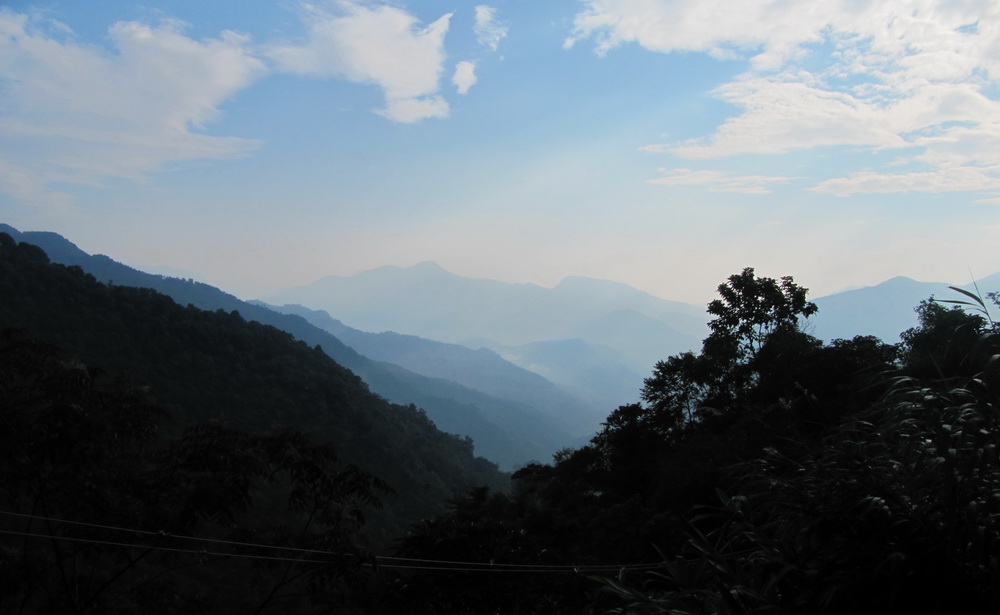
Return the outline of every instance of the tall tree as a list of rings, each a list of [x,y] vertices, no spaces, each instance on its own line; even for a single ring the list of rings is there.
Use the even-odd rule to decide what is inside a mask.
[[[738,360],[755,357],[771,335],[779,330],[797,329],[800,317],[809,317],[819,309],[815,304],[806,300],[808,289],[795,284],[791,276],[784,276],[778,281],[772,278],[756,276],[753,268],[747,267],[739,274],[731,275],[727,282],[720,285],[718,291],[721,297],[709,303],[707,311],[715,317],[709,324],[712,331],[710,338],[731,341],[730,347],[736,351]]]
[[[674,432],[708,409],[717,410],[732,403],[741,396],[777,363],[786,364],[820,343],[801,332],[799,319],[814,314],[818,307],[806,299],[808,289],[795,284],[791,276],[784,276],[778,281],[772,278],[756,276],[753,268],[748,267],[718,287],[720,298],[709,303],[707,311],[715,317],[709,324],[712,333],[704,340],[701,354],[685,353],[656,363],[652,376],[644,381],[642,396],[653,416],[650,421],[665,433]],[[763,349],[770,344],[768,352]]]

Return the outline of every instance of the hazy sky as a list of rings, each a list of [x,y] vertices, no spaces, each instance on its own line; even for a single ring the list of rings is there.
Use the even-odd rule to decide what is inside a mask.
[[[244,298],[387,264],[404,266],[431,259],[459,275],[552,285],[569,274],[615,279],[666,298],[705,303],[727,276],[753,265],[761,275],[792,275],[815,296],[900,275],[959,284],[1000,270],[1000,1],[944,0],[494,0],[490,2],[312,0],[0,1],[0,219],[22,230],[56,230],[84,248],[137,266],[187,269]]]

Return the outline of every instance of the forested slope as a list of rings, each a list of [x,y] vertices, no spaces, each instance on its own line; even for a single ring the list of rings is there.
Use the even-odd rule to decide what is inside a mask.
[[[362,534],[365,517],[389,493],[383,481],[339,459],[335,447],[286,428],[255,435],[215,422],[189,426],[180,433],[164,428],[169,413],[152,403],[143,388],[108,377],[96,368],[65,357],[57,348],[9,329],[0,329],[0,612],[9,615],[44,614],[302,613],[340,611],[366,602],[365,586],[376,560]]]
[[[501,399],[509,400],[535,414],[537,424],[553,435],[550,441],[561,443],[552,452],[570,444],[573,439],[590,438],[606,411],[606,407],[591,406],[536,373],[517,366],[487,348],[471,348],[388,331],[379,333],[364,332],[348,326],[321,310],[314,310],[298,305],[268,306],[272,310],[287,314],[295,314],[333,335],[352,348],[372,359],[385,361],[430,378],[444,379]],[[507,427],[515,429],[526,422],[524,418],[512,417]],[[593,418],[599,412],[599,419]]]
[[[380,525],[383,539],[403,529],[406,523],[440,511],[448,498],[473,486],[486,485],[503,490],[507,480],[491,462],[473,456],[471,441],[440,432],[419,408],[392,404],[372,394],[357,376],[328,357],[319,347],[312,348],[273,327],[247,321],[236,312],[208,312],[192,307],[181,307],[168,297],[151,290],[101,284],[78,268],[51,264],[42,250],[0,233],[0,327],[12,327],[57,346],[83,362],[150,387],[152,398],[171,412],[178,427],[212,420],[254,433],[262,433],[274,426],[286,426],[335,445],[340,456],[386,481],[396,492],[386,499]]]
[[[566,432],[528,405],[485,393],[444,379],[423,376],[396,365],[370,359],[344,344],[331,333],[311,324],[299,315],[281,313],[251,302],[246,302],[213,286],[200,282],[145,273],[100,254],[90,255],[57,233],[36,231],[23,232],[1,223],[0,232],[8,232],[14,239],[41,246],[53,262],[78,266],[99,280],[113,285],[152,289],[169,296],[182,306],[191,305],[209,311],[238,311],[245,319],[273,326],[287,332],[311,346],[320,345],[331,358],[361,377],[379,395],[395,403],[419,405],[444,432],[472,436],[476,454],[496,462],[506,469],[522,465],[528,461],[546,459],[557,449],[571,442]]]

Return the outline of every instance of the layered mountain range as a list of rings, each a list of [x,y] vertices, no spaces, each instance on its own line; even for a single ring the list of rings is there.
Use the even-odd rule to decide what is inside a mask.
[[[547,418],[543,412],[526,404],[485,393],[445,379],[423,376],[397,365],[367,358],[343,343],[333,335],[311,324],[299,316],[281,313],[242,300],[208,284],[145,273],[102,255],[90,255],[62,236],[49,232],[23,232],[1,223],[0,231],[11,235],[14,239],[40,246],[53,262],[79,267],[104,282],[124,286],[151,288],[169,296],[181,305],[191,305],[206,310],[237,311],[246,319],[274,326],[313,346],[319,345],[326,354],[361,377],[374,392],[394,403],[414,404],[427,412],[428,416],[442,431],[472,437],[477,453],[509,469],[533,460],[547,460],[554,451],[580,441],[565,426]]]
[[[657,361],[684,351],[697,351],[708,330],[706,308],[662,299],[620,283],[581,277],[569,277],[553,288],[460,277],[429,261],[409,267],[382,267],[347,277],[329,276],[307,286],[290,289],[266,298],[278,310],[300,314],[366,355],[404,364],[419,373],[455,379],[473,356],[486,361],[490,351],[513,364],[546,378],[596,408],[594,416],[600,418],[616,406],[637,400],[643,381]],[[903,331],[918,324],[914,308],[926,298],[964,298],[940,282],[922,282],[899,276],[874,286],[846,291],[814,299],[820,311],[803,324],[810,333],[825,341],[870,334],[895,344]],[[981,280],[977,285],[984,293],[1000,287],[1000,273]],[[451,344],[431,346],[426,342],[429,338]],[[975,282],[962,287],[977,293]],[[440,354],[451,348],[447,362]],[[487,371],[486,378],[504,379]]]
[[[63,511],[88,511],[119,527],[155,527],[156,514],[185,509],[197,517],[215,519],[231,530],[247,519],[236,512],[256,503],[282,501],[279,492],[291,495],[268,516],[282,528],[310,515],[297,506],[305,492],[276,487],[282,480],[319,480],[310,491],[335,497],[339,488],[370,484],[378,489],[349,505],[372,521],[367,538],[384,546],[418,520],[443,512],[449,500],[475,488],[508,489],[510,478],[491,461],[474,455],[471,439],[441,432],[416,405],[393,404],[372,393],[359,376],[330,358],[320,346],[310,346],[278,328],[245,319],[238,311],[197,309],[148,288],[103,284],[79,267],[53,264],[41,247],[0,231],[0,334],[5,369],[1,383],[5,510],[24,505],[25,518],[41,513],[63,516],[50,508],[54,499],[64,503]],[[344,465],[343,483],[321,474],[338,458]],[[180,445],[187,462],[166,452]],[[327,460],[308,468],[293,460]],[[162,499],[167,492],[190,504]]]
[[[292,289],[265,298],[269,304],[285,306],[277,309],[295,311],[299,305],[335,316],[341,324],[319,323],[364,354],[391,360],[389,352],[410,357],[408,368],[426,374],[436,360],[423,364],[412,355],[414,340],[401,337],[364,338],[341,327],[377,333],[390,332],[449,343],[480,351],[485,360],[487,349],[510,363],[545,377],[585,403],[575,415],[592,428],[616,406],[637,401],[643,380],[657,361],[678,352],[697,348],[707,332],[704,309],[684,303],[664,300],[617,282],[570,276],[554,288],[459,277],[429,261],[405,268],[387,266],[348,277],[329,276],[307,286]],[[497,377],[487,371],[487,382]]]
[[[474,438],[476,452],[508,468],[547,458],[560,448],[585,442],[615,407],[638,400],[643,378],[650,373],[655,362],[676,353],[698,349],[707,332],[705,308],[662,299],[617,282],[570,276],[553,288],[460,277],[429,261],[410,267],[387,266],[348,277],[332,276],[249,303],[205,283],[145,273],[101,255],[90,255],[56,233],[24,232],[0,223],[0,231],[42,247],[54,262],[79,266],[103,282],[157,289],[181,304],[212,310],[237,311],[246,319],[273,325],[312,345],[319,345],[333,359],[358,374],[373,391],[392,402],[419,405],[442,430]],[[920,282],[900,276],[877,285],[813,299],[821,308],[805,327],[824,341],[870,334],[894,343],[901,332],[917,323],[913,307],[926,298],[962,298],[943,283]],[[1000,273],[978,281],[983,293],[1000,288]]]
[[[596,353],[601,364],[620,366],[646,376],[657,361],[682,351],[697,350],[708,329],[706,307],[664,300],[617,282],[570,276],[553,288],[459,277],[429,262],[405,268],[387,266],[348,277],[329,276],[307,286],[290,289],[267,298],[270,303],[294,303],[336,314],[339,320],[366,331],[393,331],[475,347],[492,348],[516,364],[543,374],[564,372],[557,364],[575,354]],[[951,285],[983,296],[1000,288],[1000,272],[974,281],[924,282],[899,275],[876,285],[811,298],[821,309],[804,324],[811,333],[824,341],[871,334],[893,344],[902,332],[918,323],[914,308],[925,299],[965,299]],[[552,349],[565,346],[573,351],[553,354]],[[546,361],[546,354],[557,355]]]

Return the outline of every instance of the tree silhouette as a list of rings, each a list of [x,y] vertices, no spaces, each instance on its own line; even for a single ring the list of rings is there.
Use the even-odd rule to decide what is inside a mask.
[[[709,303],[707,311],[715,317],[709,324],[712,331],[710,338],[720,347],[727,347],[736,353],[735,360],[744,360],[755,357],[772,333],[785,329],[797,329],[799,317],[808,317],[818,310],[815,304],[806,300],[808,289],[796,285],[791,276],[783,276],[779,282],[771,278],[755,276],[754,269],[747,267],[739,274],[731,275],[727,282],[720,285],[718,291],[721,297]],[[722,344],[723,339],[729,344]]]

